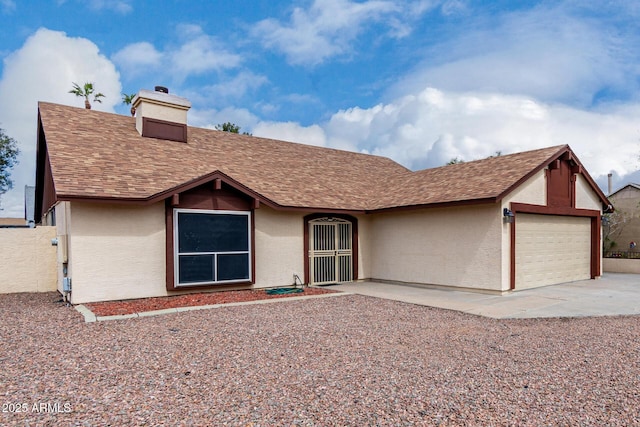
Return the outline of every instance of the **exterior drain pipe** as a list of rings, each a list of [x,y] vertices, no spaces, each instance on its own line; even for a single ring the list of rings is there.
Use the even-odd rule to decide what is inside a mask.
[[[72,290],[72,285],[71,278],[67,276],[68,272],[68,267],[66,263],[64,263],[63,266],[63,294],[64,302],[65,300],[67,306],[71,305],[70,301],[70,297]]]
[[[62,266],[62,276],[63,274],[62,291],[63,301],[66,302],[66,306],[70,306],[70,297],[72,288],[71,287],[71,279],[68,275],[68,263],[63,261]],[[58,250],[60,250],[60,240],[57,236],[56,238],[51,239],[51,245],[58,247]],[[67,248],[66,247],[63,240],[63,248]]]

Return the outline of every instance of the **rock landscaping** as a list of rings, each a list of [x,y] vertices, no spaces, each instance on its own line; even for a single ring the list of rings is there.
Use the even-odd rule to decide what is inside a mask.
[[[80,313],[62,303],[57,293],[0,295],[0,406],[0,426],[156,426],[163,425],[178,426],[492,426],[624,426],[640,424],[640,320],[637,316],[559,319],[494,320],[456,312],[355,295],[287,301],[270,304],[224,306],[214,309],[106,322],[85,323]]]

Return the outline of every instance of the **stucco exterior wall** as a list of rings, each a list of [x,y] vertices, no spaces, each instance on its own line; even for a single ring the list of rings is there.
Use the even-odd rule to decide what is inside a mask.
[[[56,214],[59,241],[68,235],[68,276],[72,278],[72,289],[71,300],[74,304],[99,301],[165,296],[183,293],[233,289],[234,286],[197,289],[170,293],[166,290],[165,243],[165,221],[164,204],[160,203],[145,207],[141,206],[130,207],[118,205],[75,203],[58,204]],[[292,285],[294,273],[304,280],[304,264],[307,260],[304,251],[304,214],[276,211],[264,205],[254,211],[255,232],[255,288],[276,287]],[[359,277],[364,277],[367,266],[362,260],[369,251],[368,235],[369,221],[365,216],[359,218]],[[61,278],[63,262],[61,244],[58,251],[59,274]]]
[[[262,206],[254,211],[255,217],[255,287],[274,287],[291,285],[293,281],[293,274],[296,274],[304,282],[304,257],[303,234],[304,215],[300,213],[294,213],[278,212],[266,206]]]
[[[304,269],[309,257],[304,252],[304,214],[277,211],[262,205],[255,213],[255,251],[256,267],[255,288],[285,286],[293,283],[293,274],[297,274],[300,279],[304,282]],[[358,278],[370,278],[369,264],[370,244],[370,219],[363,215],[357,216],[358,224],[358,253],[353,255],[358,257]]]
[[[93,204],[75,202],[71,204],[69,230],[69,250],[70,264],[69,275],[72,279],[72,296],[71,300],[74,304],[94,301],[161,296],[167,295],[165,276],[165,234],[164,203],[159,203],[149,206],[140,206],[132,207],[115,205]]]
[[[499,291],[501,287],[501,241],[502,217],[497,205],[485,205],[481,206],[437,209],[428,209],[410,212],[378,214],[371,219],[371,257],[370,266],[372,279],[493,290]]]
[[[582,175],[578,174],[576,180],[576,208],[583,209],[598,210],[602,210],[602,204],[595,192],[591,188],[587,181]]]
[[[55,227],[41,226],[36,228],[0,229],[0,278],[0,293],[33,292],[44,292],[55,291],[57,287],[56,262],[56,247],[51,245],[51,241],[56,235]]]
[[[370,216],[360,215],[356,217],[358,221],[358,280],[370,279],[372,276],[371,265],[372,267],[372,219]]]
[[[543,169],[530,178],[503,199],[503,207],[508,207],[511,202],[524,203],[536,205],[547,205],[547,186],[545,174],[545,170]]]

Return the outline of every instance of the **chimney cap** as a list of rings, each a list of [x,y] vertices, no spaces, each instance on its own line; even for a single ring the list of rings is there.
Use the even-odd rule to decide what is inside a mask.
[[[187,110],[191,107],[191,103],[185,98],[180,97],[163,92],[141,89],[133,99],[132,104],[134,108],[138,108],[142,101],[144,100],[150,103],[159,105],[172,106],[175,108]]]
[[[169,89],[167,87],[163,86],[155,86],[154,90],[157,92],[161,92],[167,94],[169,94]]]

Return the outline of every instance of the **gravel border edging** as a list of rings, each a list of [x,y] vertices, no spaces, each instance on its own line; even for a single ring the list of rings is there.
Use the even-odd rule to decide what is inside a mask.
[[[288,301],[297,301],[318,298],[353,295],[353,293],[341,291],[339,292],[317,295],[303,296],[299,296],[249,301],[195,306],[190,306],[170,308],[122,315],[102,316],[96,316],[89,308],[82,304],[73,306],[84,318],[86,323],[91,323],[99,321],[124,320],[126,319],[155,316],[174,313],[212,309],[230,306],[239,306],[248,305],[265,304]]]

